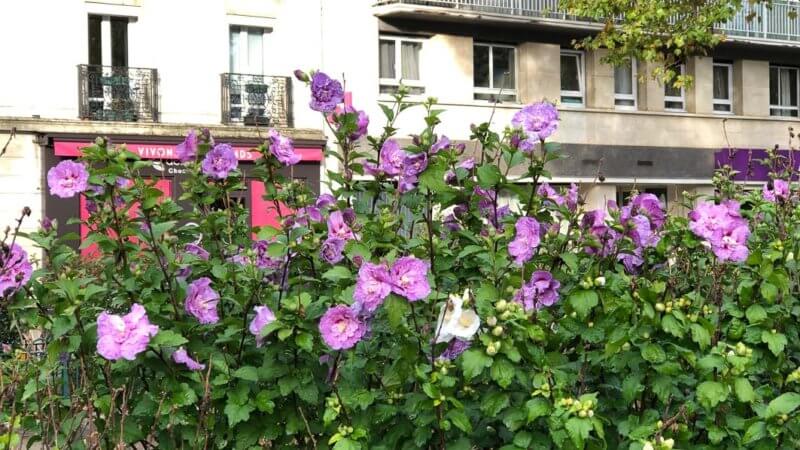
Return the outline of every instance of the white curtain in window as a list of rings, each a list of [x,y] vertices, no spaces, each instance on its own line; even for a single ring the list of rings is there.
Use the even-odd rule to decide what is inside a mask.
[[[779,91],[780,95],[779,104],[782,106],[797,106],[797,70],[786,68],[782,68],[780,71],[780,89]]]
[[[630,65],[623,65],[621,66],[615,67],[614,75],[615,89],[616,94],[633,95],[633,88],[632,71]]]
[[[263,74],[263,31],[260,29],[254,29],[252,28],[248,30],[248,73],[255,74]]]
[[[379,70],[381,78],[392,79],[396,79],[395,64],[395,43],[392,41],[380,41],[379,46]]]
[[[240,32],[238,28],[231,28],[230,35],[230,46],[229,50],[230,60],[230,72],[235,73],[239,71],[240,63],[239,50],[240,46],[239,41],[240,36]]]
[[[714,66],[713,71],[713,99],[728,100],[729,98],[729,94],[728,90],[729,86],[729,81],[728,79],[729,75],[727,66]]]
[[[401,47],[401,54],[402,76],[403,80],[420,80],[419,67],[419,52],[422,45],[418,42],[402,42]]]

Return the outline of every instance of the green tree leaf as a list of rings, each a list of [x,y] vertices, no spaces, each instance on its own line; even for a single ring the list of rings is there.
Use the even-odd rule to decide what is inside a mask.
[[[728,388],[721,383],[712,381],[706,381],[697,386],[697,397],[700,404],[708,409],[714,408],[720,403],[726,400],[728,395]]]
[[[568,433],[570,438],[575,446],[581,449],[584,448],[584,443],[588,438],[593,426],[590,420],[576,417],[572,417],[565,423],[565,427]]]
[[[779,415],[790,413],[800,406],[800,394],[792,392],[788,392],[781,395],[774,399],[768,404],[764,414],[764,418],[769,419]]]
[[[243,366],[233,372],[233,376],[237,378],[243,379],[249,381],[258,382],[258,372],[256,368],[252,366]]]
[[[666,354],[662,347],[656,344],[652,343],[648,343],[642,348],[641,353],[642,357],[647,361],[656,364],[663,363],[666,359]]]
[[[692,340],[697,343],[701,350],[705,349],[709,347],[711,343],[711,338],[709,332],[700,324],[695,323],[690,326],[692,336]]]
[[[569,295],[568,302],[576,312],[580,319],[583,320],[588,316],[592,308],[599,304],[599,298],[596,292],[591,290],[576,290]]]
[[[172,330],[160,330],[157,334],[153,339],[151,343],[154,345],[164,347],[178,347],[188,342],[189,341],[179,333]]]
[[[785,347],[788,343],[787,339],[784,334],[778,333],[773,333],[770,331],[764,330],[761,335],[761,342],[766,343],[770,351],[776,356],[780,355],[783,351]]]
[[[737,378],[734,383],[734,388],[737,398],[742,402],[748,403],[752,403],[755,399],[755,394],[751,384],[746,378]]]
[[[767,319],[767,312],[761,305],[755,304],[747,308],[746,313],[746,317],[751,324],[759,323]]]
[[[461,358],[463,371],[466,378],[469,379],[474,378],[481,374],[485,368],[491,367],[492,363],[492,358],[485,354],[484,350],[475,348],[476,349],[470,349],[463,353]]]
[[[472,427],[468,417],[463,410],[452,409],[447,412],[446,417],[458,428],[462,431],[466,433],[470,433],[472,431]]]
[[[499,169],[496,165],[490,164],[486,164],[477,168],[478,183],[481,187],[486,189],[491,188],[498,184],[500,181],[502,176]]]
[[[236,404],[229,401],[225,406],[224,411],[228,419],[229,426],[234,426],[238,423],[246,421],[250,419],[250,414],[254,409],[254,407],[249,405],[250,404],[240,405]]]
[[[491,368],[491,377],[497,382],[500,387],[505,388],[509,386],[513,380],[515,368],[507,359],[501,357],[495,359]]]

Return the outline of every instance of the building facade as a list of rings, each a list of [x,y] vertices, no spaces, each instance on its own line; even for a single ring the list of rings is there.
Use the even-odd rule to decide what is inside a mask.
[[[749,10],[742,11],[731,23],[719,25],[729,38],[709,56],[691,58],[681,69],[695,78],[691,89],[672,89],[647,76],[649,68],[634,61],[630,66],[616,68],[602,63],[603,51],[576,51],[570,42],[597,30],[600,25],[558,13],[558,0],[359,0],[346,9],[328,11],[324,19],[330,26],[347,23],[331,34],[325,56],[326,68],[333,73],[344,73],[357,107],[365,107],[372,118],[383,117],[376,103],[392,101],[389,95],[401,81],[410,88],[412,102],[435,96],[444,110],[440,133],[461,141],[469,137],[469,124],[492,120],[495,129],[502,129],[522,105],[545,99],[558,103],[562,121],[553,139],[561,144],[565,159],[552,164],[553,183],[579,182],[590,207],[601,207],[607,200],[623,198],[633,188],[658,194],[672,212],[680,212],[681,192],[711,193],[711,174],[719,162],[721,148],[762,149],[787,145],[790,128],[798,118],[798,68],[800,64],[800,18],[789,14],[792,2],[774,0],[772,9],[758,9],[759,16],[748,21]],[[397,123],[402,135],[424,128],[421,108],[409,109]],[[761,184],[764,180],[743,174],[741,179]]]
[[[180,0],[23,0],[3,2],[0,11],[6,25],[0,29],[0,46],[5,59],[17,62],[0,73],[0,148],[8,144],[0,160],[0,216],[10,225],[25,205],[32,208],[32,218],[24,223],[23,230],[34,229],[42,216],[59,219],[63,231],[80,231],[78,225],[66,226],[66,219],[85,214],[81,200],[52,198],[47,191],[46,172],[61,160],[78,156],[82,148],[101,135],[156,163],[152,175],[164,193],[178,200],[183,169],[173,152],[190,128],[209,128],[216,141],[233,144],[245,175],[256,154],[249,150],[264,142],[267,130],[273,127],[293,138],[303,160],[291,170],[294,177],[306,179],[315,191],[319,189],[325,140],[322,117],[308,108],[309,90],[292,76],[295,68],[320,66],[320,3],[287,1],[243,0],[218,0],[203,2]],[[274,220],[261,200],[264,188],[251,179],[240,200],[250,207],[253,226]]]

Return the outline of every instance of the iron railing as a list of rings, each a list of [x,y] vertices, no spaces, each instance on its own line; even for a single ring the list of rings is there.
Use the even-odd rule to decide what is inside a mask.
[[[94,65],[78,65],[79,97],[79,115],[81,119],[109,121],[142,122],[158,122],[158,75],[156,69],[142,68],[118,67]]]
[[[794,0],[772,0],[770,6],[764,3],[754,4],[743,2],[743,7],[731,21],[717,25],[716,31],[735,37],[750,39],[761,39],[775,41],[796,42],[800,40],[800,3]],[[377,5],[396,4],[405,4],[456,9],[464,11],[519,17],[547,18],[583,22],[589,26],[597,24],[590,19],[569,15],[559,6],[559,0],[378,0]]]
[[[291,79],[287,77],[231,73],[225,73],[221,75],[222,109],[222,122],[226,124],[238,124],[277,127],[292,127],[291,106]]]

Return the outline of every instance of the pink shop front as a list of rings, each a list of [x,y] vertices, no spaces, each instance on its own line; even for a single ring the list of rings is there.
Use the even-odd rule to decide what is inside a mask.
[[[151,140],[143,138],[115,137],[111,135],[110,140],[114,143],[125,143],[128,150],[138,154],[141,158],[153,161],[153,168],[146,175],[155,180],[158,188],[167,196],[179,203],[184,203],[178,200],[182,194],[181,181],[186,178],[186,168],[177,160],[175,149],[182,138]],[[264,188],[263,182],[247,179],[255,161],[260,155],[256,152],[250,150],[260,144],[253,141],[224,140],[232,145],[239,161],[239,167],[246,181],[247,189],[238,192],[235,198],[242,203],[250,212],[250,222],[252,226],[277,225],[277,212],[272,204],[263,200]],[[88,231],[85,226],[75,224],[67,225],[68,219],[79,217],[83,219],[88,217],[84,196],[66,199],[53,196],[48,192],[44,192],[44,212],[47,217],[58,220],[60,233],[76,232],[84,237]],[[296,151],[302,156],[301,162],[292,167],[283,169],[284,175],[302,180],[317,194],[320,186],[320,166],[323,154],[322,149],[323,143],[319,141],[295,142]],[[46,174],[49,169],[65,159],[73,159],[80,156],[82,148],[91,145],[90,139],[74,137],[50,137],[44,151],[43,186],[46,186]],[[190,204],[185,204],[183,208],[191,208]]]

